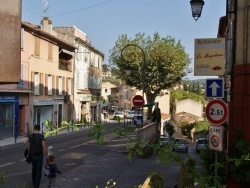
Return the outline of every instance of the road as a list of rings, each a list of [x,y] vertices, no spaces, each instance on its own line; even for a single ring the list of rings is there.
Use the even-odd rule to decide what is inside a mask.
[[[84,187],[82,188],[95,187],[95,185],[100,185],[100,188],[104,188],[108,179],[111,178],[117,179],[118,183],[124,185],[119,187],[132,187],[141,183],[142,183],[148,172],[152,172],[154,167],[152,165],[152,169],[148,169],[144,163],[155,163],[154,159],[141,160],[139,159],[130,163],[126,157],[126,149],[125,145],[126,140],[117,136],[116,134],[108,134],[108,131],[105,131],[105,135],[104,145],[100,146],[93,139],[88,137],[89,129],[67,134],[65,134],[47,138],[47,145],[53,147],[52,151],[56,157],[56,162],[63,174],[57,184],[61,187]],[[0,184],[0,187],[7,188],[26,188],[31,186],[31,165],[25,162],[23,154],[24,148],[21,142],[4,148],[0,152],[1,159],[0,162],[0,173],[6,173],[7,178],[7,182],[4,186]],[[161,169],[168,174],[169,188],[178,181],[179,166],[175,163],[173,163],[166,167],[158,163],[158,168],[165,168]],[[129,183],[132,179],[129,180],[125,178],[135,175],[138,180]],[[41,182],[42,187],[45,187],[47,179],[43,175]],[[195,149],[191,145],[189,155],[195,156]],[[81,178],[87,178],[85,181],[86,185],[84,186],[82,182],[76,182]],[[109,124],[105,126],[110,129],[118,126],[114,124]],[[126,171],[130,168],[133,171],[126,176]],[[180,153],[181,156],[185,157],[185,153]],[[133,173],[138,169],[140,173]],[[72,184],[64,180],[71,180]],[[142,169],[143,165],[147,169]],[[132,168],[133,164],[135,166],[133,170]],[[73,180],[76,184],[73,186]],[[78,175],[80,171],[82,175]],[[136,168],[138,164],[140,165]]]

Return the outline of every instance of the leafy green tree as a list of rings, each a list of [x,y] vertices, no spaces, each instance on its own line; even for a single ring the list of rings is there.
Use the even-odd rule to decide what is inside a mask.
[[[102,67],[103,71],[109,71],[109,68],[107,64],[103,64]]]
[[[172,137],[175,132],[174,125],[171,125],[169,122],[165,122],[165,124],[164,128],[169,135],[169,137]]]
[[[147,36],[143,33],[137,33],[134,38],[130,38],[125,34],[119,36],[116,42],[114,47],[110,51],[110,55],[109,59],[111,66],[114,66],[117,71],[116,72],[117,77],[121,79],[126,81],[127,85],[129,85],[141,90],[144,88],[145,96],[146,94],[147,103],[151,103],[154,102],[156,97],[163,94],[162,90],[168,89],[172,87],[182,79],[186,74],[190,72],[189,65],[191,61],[188,54],[185,52],[185,48],[181,44],[180,40],[176,42],[176,40],[170,36],[162,37],[157,33],[154,34],[153,37]],[[130,76],[126,75],[125,71],[129,67],[132,72]],[[150,116],[152,112],[152,107],[149,107],[148,112]],[[133,44],[130,46],[126,45]]]

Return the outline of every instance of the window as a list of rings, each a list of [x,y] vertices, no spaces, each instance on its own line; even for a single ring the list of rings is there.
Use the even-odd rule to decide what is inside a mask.
[[[62,94],[63,90],[62,83],[63,85],[62,77],[59,77],[58,80],[58,95],[62,95],[63,93]]]
[[[53,44],[52,43],[48,43],[48,60],[53,60]]]
[[[53,76],[52,75],[48,75],[47,81],[48,93],[46,94],[51,95],[53,95],[53,91],[52,93],[53,89]]]
[[[80,46],[78,46],[77,57],[77,58],[80,62],[82,59],[82,54],[83,56],[82,51],[82,47]]]
[[[71,78],[68,78],[67,81],[67,91],[68,95],[72,95],[72,82]]]
[[[34,55],[39,57],[40,55],[40,38],[36,37],[35,36],[35,40],[34,51]]]
[[[40,74],[39,73],[35,73],[34,78],[34,93],[35,95],[39,95],[40,93]]]

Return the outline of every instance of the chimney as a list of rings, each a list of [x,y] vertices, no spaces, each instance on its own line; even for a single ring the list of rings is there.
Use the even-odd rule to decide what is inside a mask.
[[[41,30],[42,30],[51,34],[52,34],[52,22],[48,17],[44,17],[42,21],[41,22]]]

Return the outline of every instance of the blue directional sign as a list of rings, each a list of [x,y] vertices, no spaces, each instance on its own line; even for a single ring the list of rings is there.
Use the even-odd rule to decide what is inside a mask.
[[[223,98],[224,96],[224,83],[223,79],[219,78],[214,78],[216,79],[207,79],[206,82],[206,97],[209,98]]]
[[[133,119],[133,125],[142,125],[143,121],[143,116],[134,116]]]

